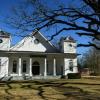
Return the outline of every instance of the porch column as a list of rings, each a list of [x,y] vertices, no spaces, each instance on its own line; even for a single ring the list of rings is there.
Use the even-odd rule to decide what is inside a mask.
[[[8,56],[8,64],[7,62],[8,67],[7,72],[7,76],[11,75],[10,74],[10,58]]]
[[[8,76],[10,76],[12,70],[11,67],[11,61],[9,60],[11,60],[8,56]]]
[[[30,58],[29,61],[29,76],[32,76],[32,58]]]
[[[53,75],[56,76],[56,59],[54,57],[53,62]]]
[[[47,76],[47,58],[45,58],[44,61],[44,76]]]
[[[19,67],[18,71],[18,75],[21,76],[22,75],[21,72],[21,59],[20,57],[18,62],[19,62],[18,66],[19,65],[18,69]]]

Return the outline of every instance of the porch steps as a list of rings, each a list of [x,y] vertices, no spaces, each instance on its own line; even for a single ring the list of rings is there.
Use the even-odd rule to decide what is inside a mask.
[[[2,77],[0,81],[4,81],[17,80],[29,80],[42,79],[59,79],[61,77],[59,76],[31,76],[33,77],[29,76],[4,76],[6,77]]]
[[[10,76],[4,76],[6,77],[2,77],[1,80],[2,81],[8,81],[12,80],[12,77]]]
[[[59,79],[61,77],[59,76],[35,76],[31,78],[33,79],[31,80],[38,79]]]

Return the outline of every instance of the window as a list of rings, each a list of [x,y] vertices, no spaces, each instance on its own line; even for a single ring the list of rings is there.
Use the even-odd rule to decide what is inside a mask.
[[[15,59],[13,62],[13,73],[16,73],[17,71],[17,61]]]
[[[72,44],[69,44],[69,47],[72,47]]]
[[[0,60],[0,72],[1,70],[1,58]]]
[[[2,41],[4,40],[0,39],[0,43],[4,42]]]
[[[72,71],[73,71],[73,61],[71,60],[69,60],[69,70]]]
[[[35,44],[39,44],[39,40],[37,39],[35,39],[34,42]]]
[[[0,67],[1,65],[1,58],[0,60]]]
[[[23,70],[22,68],[23,73],[27,73],[26,72],[27,63],[26,60],[23,60]]]

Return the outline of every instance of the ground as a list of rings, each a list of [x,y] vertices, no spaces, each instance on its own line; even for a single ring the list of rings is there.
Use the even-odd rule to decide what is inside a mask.
[[[0,100],[100,100],[100,79],[72,79],[68,80],[64,79],[59,79],[61,80],[36,80],[32,81],[14,82],[0,82]]]

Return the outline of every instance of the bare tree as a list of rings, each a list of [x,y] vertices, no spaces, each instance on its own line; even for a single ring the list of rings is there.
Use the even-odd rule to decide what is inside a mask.
[[[81,68],[89,68],[89,69],[91,72],[92,73],[96,75],[100,75],[100,62],[99,64],[100,60],[100,54],[99,50],[95,49],[96,48],[91,47],[88,52],[87,51],[84,55],[83,53],[83,57],[79,60],[81,61],[79,61],[81,66],[83,67]],[[99,44],[100,44],[100,43],[99,42]]]
[[[17,29],[26,31],[28,30],[30,31],[36,28],[38,30],[45,28],[50,28],[56,26],[54,25],[62,26],[57,32],[53,34],[49,40],[51,40],[56,36],[61,33],[65,31],[72,31],[72,30],[76,31],[76,35],[77,34],[80,36],[84,36],[91,37],[92,41],[91,41],[86,44],[78,44],[78,46],[82,46],[87,47],[92,46],[96,48],[96,49],[100,49],[100,45],[99,47],[96,43],[92,42],[93,41],[95,40],[100,41],[100,0],[79,0],[80,3],[81,1],[81,5],[79,7],[75,5],[69,6],[69,7],[65,5],[60,5],[59,2],[57,6],[56,4],[56,7],[49,6],[43,2],[45,1],[43,0],[26,0],[28,1],[24,4],[22,5],[25,5],[18,8],[18,7],[13,9],[15,16],[11,17],[8,22],[14,27],[18,28]],[[67,2],[67,0],[66,0],[66,4]],[[55,1],[57,0],[53,0]],[[32,10],[29,10],[30,9]]]

